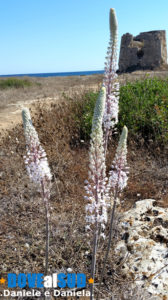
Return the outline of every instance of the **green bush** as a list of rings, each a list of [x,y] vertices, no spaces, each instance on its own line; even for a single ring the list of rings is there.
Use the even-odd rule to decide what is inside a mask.
[[[32,85],[32,82],[27,79],[10,78],[9,78],[5,79],[0,79],[0,89],[15,88],[21,88],[28,87]]]
[[[135,138],[143,138],[146,142],[150,139],[160,144],[165,144],[168,140],[168,78],[164,79],[166,80],[155,78],[147,78],[142,81],[137,81],[132,83],[128,83],[124,86],[120,86],[119,118],[118,129],[121,130],[124,125],[128,127],[130,136],[131,134]],[[77,102],[77,109],[74,110],[74,118],[76,122],[78,128],[80,132],[80,138],[85,140],[85,141],[89,139],[91,130],[92,119],[96,98],[97,100],[98,93],[90,92],[83,96],[82,100]]]
[[[95,104],[96,100],[98,96],[98,93],[91,92],[87,92],[89,93],[84,94],[80,100],[74,101],[73,99],[72,104],[73,102],[72,106],[73,118],[75,121],[80,139],[83,140],[88,141],[90,138],[91,128],[92,124],[92,120]]]
[[[143,137],[146,142],[150,139],[156,142],[163,143],[167,142],[168,138],[168,78],[164,80],[156,78],[148,78],[142,81],[137,81],[133,83],[128,83],[127,85],[120,87],[120,101],[119,108],[120,106],[119,121],[119,129],[125,125],[128,127],[130,133]]]

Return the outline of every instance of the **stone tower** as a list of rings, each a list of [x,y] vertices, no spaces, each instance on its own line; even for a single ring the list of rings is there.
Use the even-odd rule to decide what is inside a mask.
[[[122,36],[121,42],[119,62],[119,72],[130,72],[136,70],[143,70],[147,69],[152,70],[160,67],[167,64],[167,55],[166,34],[166,30],[159,30],[155,31],[144,32],[134,37],[131,34],[127,33]]]

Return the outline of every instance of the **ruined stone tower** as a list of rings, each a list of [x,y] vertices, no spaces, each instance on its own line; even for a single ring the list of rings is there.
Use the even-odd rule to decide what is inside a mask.
[[[167,64],[167,57],[166,34],[166,30],[159,30],[155,31],[144,32],[134,37],[131,34],[127,33],[122,36],[121,42],[119,62],[119,72],[128,72],[136,70],[143,70],[147,69],[152,70],[160,67]]]

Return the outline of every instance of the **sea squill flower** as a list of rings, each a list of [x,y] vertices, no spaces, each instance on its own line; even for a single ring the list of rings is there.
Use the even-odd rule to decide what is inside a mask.
[[[46,222],[46,257],[45,274],[47,274],[48,266],[49,244],[49,203],[50,195],[51,179],[52,177],[45,152],[41,145],[39,140],[38,135],[32,123],[32,122],[29,110],[25,107],[22,111],[22,116],[24,128],[25,137],[26,141],[26,149],[27,153],[25,157],[25,163],[28,174],[30,178],[35,184],[40,191],[45,206]]]
[[[85,196],[85,200],[87,200],[86,211],[87,215],[86,219],[87,223],[91,224],[95,224],[97,222],[103,226],[107,221],[107,211],[106,207],[107,205],[104,197],[105,193],[106,181],[106,170],[104,152],[103,144],[103,140],[102,121],[104,112],[106,91],[104,87],[103,87],[100,92],[99,96],[96,102],[93,119],[92,124],[91,141],[89,157],[90,164],[89,165],[89,180],[85,182],[85,188],[87,196]],[[91,227],[86,227],[89,228]]]
[[[127,186],[128,176],[127,157],[127,142],[128,130],[126,126],[123,127],[122,133],[120,137],[119,143],[116,152],[115,157],[113,163],[111,167],[111,171],[109,173],[109,180],[108,185],[109,189],[112,189],[113,194],[119,193]]]
[[[118,122],[119,103],[119,88],[118,75],[116,74],[117,66],[117,29],[118,27],[117,20],[115,11],[112,7],[110,10],[110,40],[107,52],[106,60],[105,65],[105,72],[104,77],[103,84],[106,88],[106,101],[104,115],[103,119],[104,135],[104,145],[105,153],[106,155],[108,139],[111,131]]]
[[[32,124],[31,118],[29,110],[26,108],[22,110],[22,115],[24,127],[24,130],[26,142],[27,153],[25,157],[25,162],[27,171],[30,178],[39,188],[41,186],[42,182],[47,181],[45,182],[50,182],[51,178],[52,178],[45,151],[44,150],[40,144],[40,143],[37,132]]]
[[[105,160],[103,142],[103,135],[102,124],[104,112],[105,104],[106,90],[104,86],[100,92],[99,96],[96,102],[92,123],[91,142],[90,146],[89,159],[90,162],[89,167],[89,180],[84,182],[86,184],[85,188],[87,196],[85,198],[87,202],[86,209],[86,220],[87,224],[86,229],[89,230],[89,233],[93,233],[93,247],[91,269],[91,277],[94,281],[95,275],[96,261],[96,257],[98,242],[98,235],[104,228],[107,221],[107,204],[105,200],[106,175],[105,177],[106,171]],[[94,298],[94,287],[95,286],[91,285],[90,290],[90,299],[93,300]],[[101,235],[104,239],[105,236],[102,233]]]
[[[113,196],[113,205],[112,205],[110,221],[109,232],[108,243],[105,255],[102,269],[100,279],[100,285],[103,280],[106,264],[108,257],[111,245],[113,229],[113,227],[115,215],[116,204],[117,198],[121,191],[126,187],[128,178],[127,173],[128,175],[127,160],[127,142],[128,130],[126,126],[124,126],[119,142],[116,152],[112,167],[112,169],[110,172],[109,176],[108,187],[109,193],[112,192]]]

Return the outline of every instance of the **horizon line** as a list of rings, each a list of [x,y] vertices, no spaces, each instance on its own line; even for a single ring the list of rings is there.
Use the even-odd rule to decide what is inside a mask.
[[[45,72],[29,73],[23,73],[7,74],[1,74],[0,77],[13,76],[28,76],[48,74],[58,74],[73,73],[81,73],[96,72],[104,72],[104,70],[102,69],[98,69],[100,70],[90,70],[74,71],[56,72]]]

